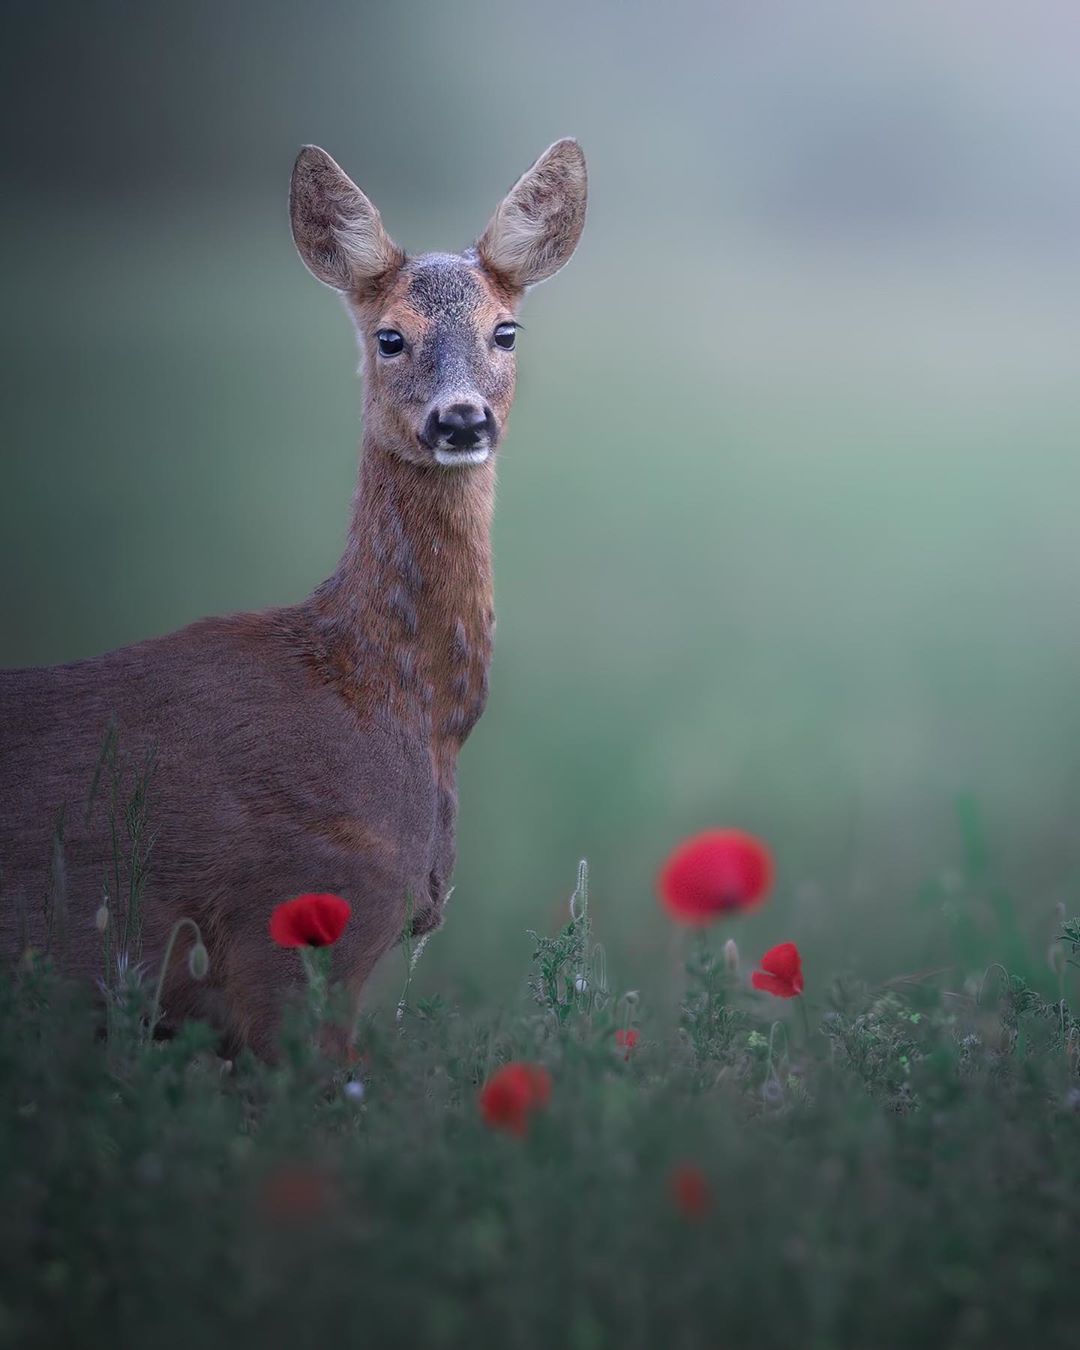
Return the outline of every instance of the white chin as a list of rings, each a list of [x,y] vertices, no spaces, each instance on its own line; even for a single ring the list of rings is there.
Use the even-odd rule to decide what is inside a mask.
[[[481,447],[468,450],[456,451],[436,448],[434,453],[436,461],[439,465],[446,467],[454,467],[484,463],[490,456],[490,447]]]

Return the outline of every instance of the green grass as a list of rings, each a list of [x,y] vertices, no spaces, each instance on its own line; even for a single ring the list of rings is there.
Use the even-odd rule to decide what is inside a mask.
[[[676,933],[661,995],[652,1002],[618,986],[578,889],[572,917],[554,934],[523,939],[519,997],[454,1008],[436,996],[369,1009],[361,1024],[356,1065],[336,1068],[314,1048],[311,1010],[299,1003],[290,1015],[279,1065],[219,1061],[208,1029],[190,1024],[172,1041],[149,1041],[144,1026],[157,972],[131,972],[115,985],[108,1035],[97,1036],[89,994],[56,976],[47,957],[28,955],[0,993],[1,1346],[275,1345],[601,1347],[967,1347],[1075,1344],[1075,1236],[1080,1218],[1080,1027],[1065,1001],[1080,924],[1065,924],[1041,993],[999,966],[904,976],[872,988],[835,969],[807,966],[805,1025],[792,1003],[749,991],[745,971],[732,975],[719,953],[738,923],[705,934]],[[523,1139],[487,1128],[476,1103],[480,1084],[503,1061],[537,1060],[551,1071],[554,1095]],[[687,1160],[702,1167],[712,1200],[703,1218],[684,1217],[670,1195],[670,1169]],[[642,1038],[627,1059],[615,1045],[614,1030],[633,1024]],[[400,995],[410,952],[387,960]]]

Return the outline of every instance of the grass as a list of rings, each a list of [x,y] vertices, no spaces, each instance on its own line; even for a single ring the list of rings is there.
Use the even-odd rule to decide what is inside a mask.
[[[807,968],[804,1021],[788,1002],[752,992],[721,954],[735,927],[682,934],[665,996],[651,1003],[617,986],[593,931],[583,869],[565,925],[553,936],[533,934],[533,960],[510,1004],[454,1008],[435,996],[369,1010],[360,1026],[357,1063],[342,1069],[320,1056],[305,1003],[291,1009],[280,1064],[219,1061],[210,1029],[190,1024],[170,1041],[145,1034],[157,972],[126,973],[126,1017],[112,1015],[100,1036],[87,991],[59,978],[47,957],[28,953],[0,993],[0,1169],[3,1179],[0,1346],[277,1345],[599,1347],[944,1346],[1071,1345],[1075,1338],[1075,1235],[1080,1218],[1080,1025],[1065,999],[1080,923],[1063,923],[1048,975],[1060,997],[1047,997],[1001,967],[905,976],[873,989],[836,971]],[[549,1108],[536,1112],[524,1139],[487,1128],[476,1103],[480,1085],[502,1062],[542,1062],[555,1084]],[[688,1161],[703,1170],[710,1201],[703,1216],[682,1213],[671,1192],[671,1170]],[[634,1025],[641,1037],[628,1056],[615,1042],[615,1029]]]

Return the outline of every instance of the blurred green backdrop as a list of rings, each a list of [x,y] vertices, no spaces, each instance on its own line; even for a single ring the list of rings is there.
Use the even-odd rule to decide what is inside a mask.
[[[647,983],[667,964],[667,933],[651,894],[654,870],[675,839],[709,823],[736,823],[763,833],[778,852],[779,886],[770,906],[734,931],[751,954],[780,937],[800,940],[812,965],[850,965],[870,976],[1025,944],[1033,969],[1080,879],[1080,697],[1078,380],[1080,357],[1079,15],[1071,4],[917,0],[900,5],[545,3],[93,3],[5,5],[2,69],[5,157],[0,659],[7,665],[71,660],[220,611],[294,601],[332,570],[344,538],[359,430],[354,343],[341,307],[303,271],[289,240],[285,191],[297,146],[322,143],[375,199],[397,240],[412,251],[468,244],[508,184],[557,135],[579,135],[590,159],[591,207],[585,239],[570,269],[528,301],[517,404],[502,464],[496,535],[499,630],[490,709],[463,754],[459,892],[422,972],[429,987],[500,988],[519,977],[525,929],[559,923],[579,855],[593,863],[595,917],[625,981]]]

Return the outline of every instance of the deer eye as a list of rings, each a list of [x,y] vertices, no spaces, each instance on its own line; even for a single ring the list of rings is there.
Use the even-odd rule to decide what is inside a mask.
[[[404,348],[404,339],[400,333],[391,329],[385,329],[379,331],[376,335],[380,355],[388,358],[400,354]]]
[[[505,323],[497,326],[493,338],[495,345],[504,350],[510,351],[514,349],[516,340],[517,325],[512,323]]]

